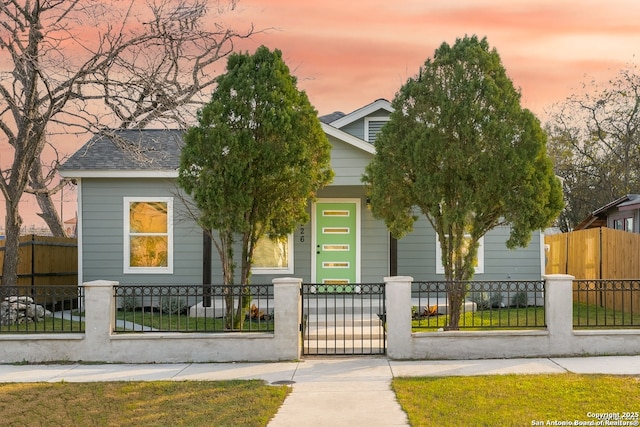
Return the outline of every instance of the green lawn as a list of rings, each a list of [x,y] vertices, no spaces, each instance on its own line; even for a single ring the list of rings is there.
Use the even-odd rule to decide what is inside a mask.
[[[463,330],[502,329],[520,329],[541,328],[545,327],[544,307],[527,307],[525,308],[502,308],[465,313],[461,318],[460,325]],[[573,303],[573,323],[575,328],[612,327],[640,327],[640,314],[630,314],[593,305],[588,305],[581,303]],[[439,315],[412,320],[412,332],[431,332],[445,327],[448,323],[448,315]]]
[[[2,426],[127,426],[266,426],[290,392],[290,388],[283,386],[270,386],[258,380],[252,381],[116,382],[76,383],[16,383],[0,384],[0,412],[3,416]]]
[[[460,323],[460,327],[466,330],[480,330],[489,327],[493,329],[524,328],[543,328],[545,325],[543,307],[527,307],[525,308],[508,308],[478,311],[465,313],[461,318]],[[436,316],[426,317],[412,320],[412,331],[417,332],[435,331],[440,328],[444,328],[448,323],[449,319],[449,315],[440,315]]]
[[[39,332],[46,333],[51,332],[55,333],[60,332],[84,332],[84,322],[79,322],[70,320],[51,317],[45,317],[42,321],[29,323],[23,323],[11,325],[0,325],[0,333],[12,333],[10,332],[21,333]]]
[[[547,421],[571,421],[574,426],[576,420],[583,422],[599,421],[590,414],[617,413],[621,415],[628,413],[627,421],[637,422],[640,409],[640,378],[629,376],[582,375],[571,374],[553,374],[549,375],[506,375],[461,377],[397,378],[392,381],[392,386],[403,409],[407,412],[412,427],[427,426],[517,426],[550,425]]]
[[[119,312],[115,315],[117,320],[124,320],[138,325],[142,325],[163,331],[196,332],[226,332],[223,318],[190,317],[186,315],[169,315],[158,312]],[[268,320],[244,320],[243,331],[273,331],[275,326],[272,318]],[[121,326],[117,326],[115,332],[123,332],[132,331]]]

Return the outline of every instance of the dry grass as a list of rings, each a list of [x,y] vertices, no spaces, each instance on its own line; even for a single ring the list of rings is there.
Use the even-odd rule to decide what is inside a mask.
[[[1,424],[5,426],[75,425],[80,426],[116,426],[133,425],[158,426],[265,426],[277,411],[290,391],[286,386],[270,386],[261,381],[193,381],[175,382],[169,381],[147,382],[43,383],[16,383],[0,384],[0,404]]]

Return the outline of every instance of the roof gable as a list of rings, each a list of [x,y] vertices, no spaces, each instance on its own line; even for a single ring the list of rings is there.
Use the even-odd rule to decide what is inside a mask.
[[[390,102],[384,99],[379,99],[371,103],[339,118],[329,123],[334,127],[339,129],[347,125],[371,115],[376,112],[382,109],[390,113],[394,111],[392,107]]]

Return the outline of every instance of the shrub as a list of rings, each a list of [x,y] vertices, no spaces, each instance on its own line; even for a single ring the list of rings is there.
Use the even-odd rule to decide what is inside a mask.
[[[126,295],[121,298],[121,307],[122,311],[128,312],[132,312],[136,310],[139,306],[139,300],[137,296],[135,295]]]
[[[180,297],[170,296],[168,297],[163,297],[161,300],[161,312],[164,314],[168,314],[172,315],[179,314],[183,314],[187,312],[188,307],[186,301]]]
[[[502,292],[470,292],[468,299],[476,304],[477,311],[488,310],[492,308],[499,308],[504,307],[503,302],[504,298]]]
[[[511,303],[512,306],[519,307],[527,307],[528,303],[528,296],[527,292],[523,291],[518,291],[513,297]]]

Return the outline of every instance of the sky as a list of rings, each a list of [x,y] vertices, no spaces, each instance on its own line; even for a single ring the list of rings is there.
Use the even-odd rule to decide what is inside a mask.
[[[252,25],[261,32],[251,39],[236,43],[236,50],[253,52],[261,43],[272,49],[280,49],[291,71],[298,79],[298,87],[305,91],[320,115],[340,111],[348,113],[380,98],[392,100],[396,92],[444,42],[452,45],[456,39],[469,35],[486,37],[491,47],[497,50],[510,78],[521,92],[523,106],[531,110],[544,122],[550,109],[573,93],[581,93],[583,84],[593,80],[602,83],[613,77],[624,67],[638,62],[640,55],[640,2],[636,0],[333,0],[314,1],[293,0],[239,0],[236,11],[228,15],[229,22],[240,31]],[[22,208],[25,225],[39,224],[34,201],[26,198]],[[64,220],[75,216],[75,192],[67,190],[64,197]],[[68,155],[87,141],[79,140],[69,147]],[[227,62],[222,62],[216,68],[222,73]]]
[[[321,115],[337,111],[350,112],[379,98],[392,99],[396,92],[443,43],[454,44],[456,39],[469,35],[486,36],[490,45],[497,49],[509,76],[522,94],[522,104],[543,120],[550,107],[581,88],[582,83],[593,79],[605,81],[624,66],[637,61],[640,54],[640,3],[636,0],[381,0],[354,1],[340,0],[306,1],[294,0],[239,0],[239,23],[253,22],[256,28],[267,30],[240,48],[251,51],[261,44],[282,50],[283,57]]]

